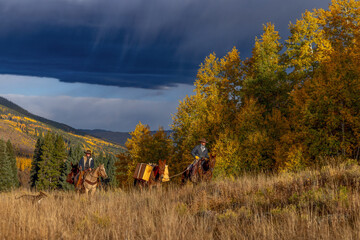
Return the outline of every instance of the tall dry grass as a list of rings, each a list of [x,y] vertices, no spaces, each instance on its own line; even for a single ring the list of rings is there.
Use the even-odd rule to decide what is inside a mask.
[[[360,167],[355,164],[344,164],[337,167],[326,167],[318,171],[305,171],[298,173],[288,173],[272,176],[261,175],[255,176],[246,176],[236,179],[217,180],[209,184],[202,184],[195,186],[167,186],[160,189],[99,192],[91,199],[71,193],[57,192],[49,193],[50,197],[35,205],[24,200],[16,200],[15,196],[22,195],[21,191],[0,194],[0,239],[175,239],[319,239],[360,239],[360,206],[359,193]]]

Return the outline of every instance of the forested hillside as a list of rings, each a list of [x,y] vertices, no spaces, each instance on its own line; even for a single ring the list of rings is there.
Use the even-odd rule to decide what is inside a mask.
[[[17,164],[22,173],[27,172],[30,170],[37,139],[44,136],[47,132],[51,132],[56,135],[61,136],[68,148],[72,146],[78,146],[84,149],[91,149],[96,155],[101,156],[101,154],[111,154],[114,156],[123,151],[123,147],[119,145],[91,136],[83,134],[82,135],[76,134],[81,132],[74,129],[63,124],[41,118],[29,113],[20,107],[1,97],[1,102],[5,105],[0,105],[0,135],[2,140],[6,141],[10,140],[15,149]],[[28,174],[26,174],[25,178],[28,178]]]
[[[47,119],[33,114],[24,109],[10,101],[0,96],[0,105],[1,105],[8,108],[13,110],[20,114],[29,118],[33,119],[51,126],[55,128],[63,130],[67,132],[71,132],[80,135],[85,135],[85,133],[81,131],[71,127],[65,124],[59,123],[58,122]]]

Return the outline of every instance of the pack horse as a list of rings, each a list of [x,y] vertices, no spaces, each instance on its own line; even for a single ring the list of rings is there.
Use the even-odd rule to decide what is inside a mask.
[[[138,163],[135,169],[134,176],[133,174],[134,182],[134,186],[148,186],[150,187],[156,184],[160,184],[161,182],[165,182],[170,181],[168,167],[166,164],[166,160],[162,161],[163,160],[159,160],[159,164],[154,164]]]

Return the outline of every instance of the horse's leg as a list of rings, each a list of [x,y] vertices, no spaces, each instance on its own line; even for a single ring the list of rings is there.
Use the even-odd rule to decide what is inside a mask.
[[[153,187],[153,183],[150,182],[150,181],[146,184],[148,184],[148,189],[151,191]]]
[[[91,197],[93,197],[93,195],[94,195],[96,190],[96,186],[92,188],[91,191]]]
[[[88,196],[89,189],[87,188],[85,184],[84,183],[84,187],[85,195]]]
[[[186,183],[189,179],[189,170],[186,170],[182,175],[181,181],[183,186],[184,185],[186,184]]]
[[[198,177],[198,164],[195,164],[193,167],[192,172],[190,172],[190,181],[195,183],[196,181],[197,183]]]
[[[201,182],[204,181],[205,178],[203,170],[202,171],[201,166],[199,166],[199,179]]]

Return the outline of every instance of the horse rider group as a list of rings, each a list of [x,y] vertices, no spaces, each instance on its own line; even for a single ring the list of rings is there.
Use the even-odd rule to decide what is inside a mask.
[[[85,154],[81,159],[79,163],[79,173],[75,176],[74,180],[76,189],[80,189],[82,187],[85,174],[94,169],[94,159],[92,158],[92,154],[90,150],[88,150],[83,153]],[[209,152],[206,146],[207,142],[205,138],[202,138],[199,140],[200,144],[196,145],[191,152],[191,153],[194,158],[194,159],[193,163],[188,166],[187,170],[188,170],[192,171],[195,166],[196,166],[200,159],[206,158],[210,158],[208,154]]]

